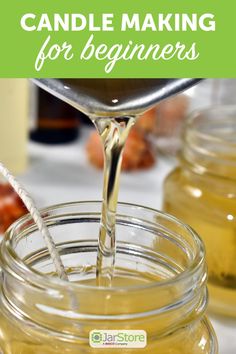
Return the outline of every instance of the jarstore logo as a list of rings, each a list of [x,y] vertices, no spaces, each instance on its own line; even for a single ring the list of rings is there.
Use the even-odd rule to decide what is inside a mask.
[[[122,348],[120,347],[129,348],[145,348],[147,344],[147,333],[143,330],[94,330],[90,332],[89,341],[91,347],[96,348]]]

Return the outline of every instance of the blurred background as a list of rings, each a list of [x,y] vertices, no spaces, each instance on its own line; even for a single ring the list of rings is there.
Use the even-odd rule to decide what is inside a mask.
[[[102,189],[102,178],[103,156],[100,140],[90,120],[85,116],[68,105],[40,89],[28,80],[24,79],[0,79],[0,161],[6,165],[18,178],[32,195],[40,208],[57,203],[79,200],[92,200],[101,199]],[[127,142],[124,152],[119,200],[161,209],[163,197],[163,184],[166,177],[177,165],[180,152],[183,147],[183,132],[193,112],[212,107],[219,107],[223,105],[236,105],[236,79],[207,79],[184,93],[160,104],[140,117],[136,125],[132,130]],[[11,223],[26,212],[24,207],[9,185],[1,178],[0,189],[0,233],[2,234]],[[214,325],[219,338],[221,354],[236,354],[236,320],[212,315]]]

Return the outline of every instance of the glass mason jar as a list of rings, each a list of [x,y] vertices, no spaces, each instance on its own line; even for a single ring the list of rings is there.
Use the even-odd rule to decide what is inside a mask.
[[[206,247],[207,260],[209,275],[210,308],[219,313],[236,317],[236,106],[219,106],[194,113],[187,121],[184,134],[184,141],[179,166],[167,177],[164,187],[164,210],[176,216],[194,228],[202,237]]]
[[[101,202],[79,202],[54,206],[43,211],[44,218],[51,232],[69,276],[70,283],[56,278],[52,262],[41,236],[28,215],[15,223],[7,233],[1,245],[0,261],[2,270],[1,293],[0,347],[4,354],[42,354],[67,353],[71,354],[94,353],[135,353],[139,351],[143,353],[180,354],[218,354],[216,339],[212,328],[205,315],[207,300],[205,255],[202,243],[194,231],[174,218],[154,210],[127,204],[119,204],[117,218],[117,249],[115,277],[111,288],[95,287],[95,271]],[[123,345],[115,350],[106,346],[102,349],[91,348],[89,341],[89,334],[93,329],[100,336],[102,330],[119,330],[123,333],[127,330],[142,330],[147,332],[147,347],[140,349],[128,349]],[[102,333],[102,339],[107,340]]]

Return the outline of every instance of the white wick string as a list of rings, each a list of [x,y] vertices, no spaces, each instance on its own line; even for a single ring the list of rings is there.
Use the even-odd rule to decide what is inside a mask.
[[[13,188],[19,196],[28,210],[32,218],[37,226],[43,237],[56,270],[58,275],[61,279],[68,280],[68,276],[67,275],[60,256],[56,248],[55,244],[51,235],[34,201],[29,194],[9,171],[1,162],[0,165],[0,172],[5,178]]]

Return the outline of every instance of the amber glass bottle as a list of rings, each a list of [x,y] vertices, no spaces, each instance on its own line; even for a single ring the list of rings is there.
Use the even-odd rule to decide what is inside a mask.
[[[36,114],[36,119],[35,126],[31,133],[31,139],[38,142],[49,144],[58,144],[71,142],[75,140],[78,136],[79,130],[79,112],[68,104],[60,100],[49,93],[41,89],[38,89],[37,105]]]

